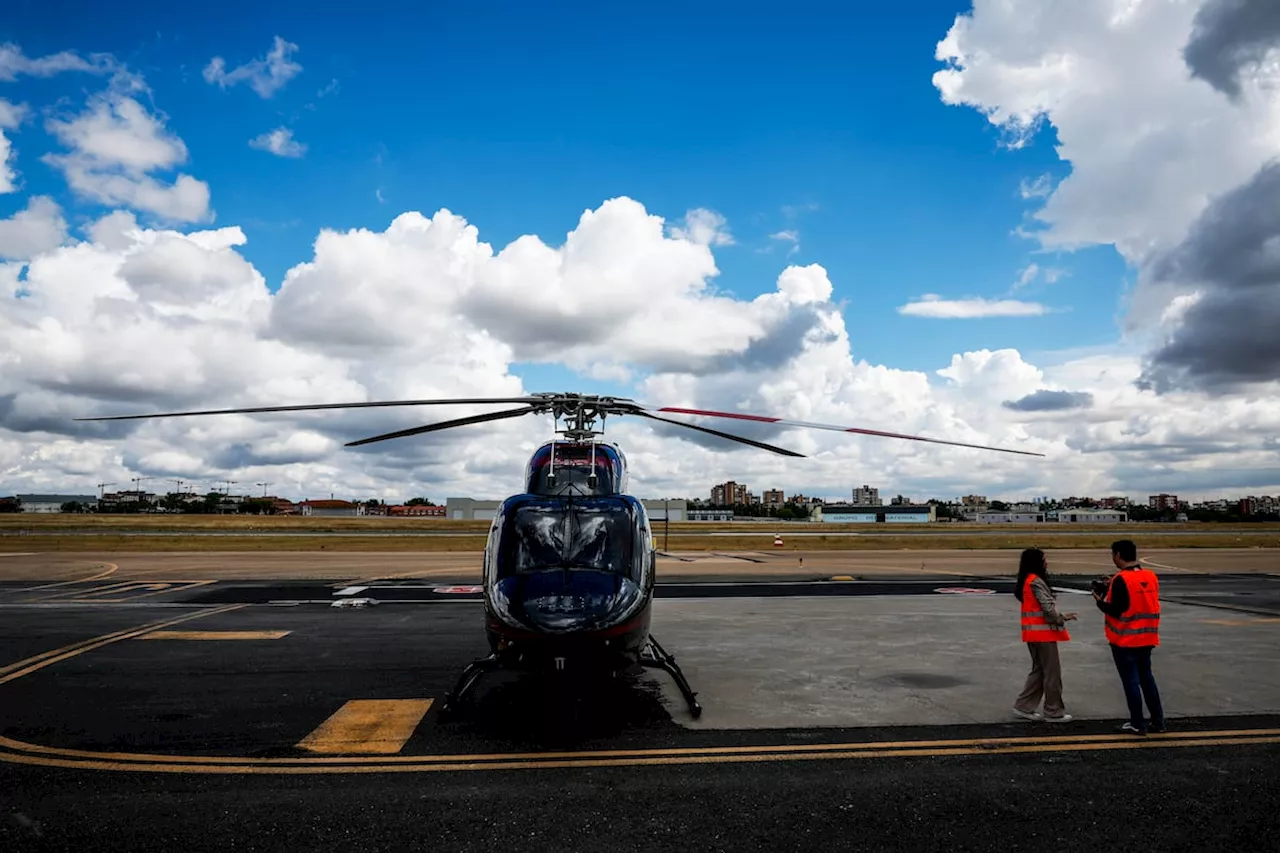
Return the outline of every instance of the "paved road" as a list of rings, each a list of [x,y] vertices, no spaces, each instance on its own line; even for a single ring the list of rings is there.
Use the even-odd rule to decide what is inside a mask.
[[[1169,603],[1170,635],[1159,666],[1174,721],[1169,734],[1140,740],[1113,733],[1119,690],[1083,624],[1072,644],[1068,702],[1082,720],[1055,729],[1008,720],[1003,711],[1025,668],[1023,649],[1005,636],[1009,597],[998,581],[971,584],[991,595],[939,593],[944,576],[927,581],[699,587],[686,583],[665,588],[654,625],[686,667],[708,710],[697,724],[688,719],[664,676],[550,691],[545,680],[494,677],[469,718],[441,723],[435,705],[464,663],[485,650],[474,592],[388,582],[351,593],[334,583],[225,582],[158,589],[114,587],[111,578],[32,592],[21,583],[0,586],[0,850],[168,849],[447,850],[564,849],[801,850],[818,849],[1007,850],[1042,844],[1067,849],[1266,849],[1279,826],[1272,803],[1280,791],[1280,674],[1266,668],[1280,646],[1277,619],[1239,610]],[[1280,610],[1271,578],[1188,577],[1171,580],[1168,590],[1218,605]],[[386,603],[360,608],[330,607],[332,600],[371,595]],[[1136,792],[1137,803],[1117,825],[1110,816]]]

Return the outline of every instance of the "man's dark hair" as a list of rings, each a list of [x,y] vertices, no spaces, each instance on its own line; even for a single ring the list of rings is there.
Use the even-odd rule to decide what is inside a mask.
[[[1112,543],[1111,548],[1111,552],[1119,556],[1123,560],[1127,562],[1133,562],[1137,560],[1137,546],[1132,540],[1119,540]]]

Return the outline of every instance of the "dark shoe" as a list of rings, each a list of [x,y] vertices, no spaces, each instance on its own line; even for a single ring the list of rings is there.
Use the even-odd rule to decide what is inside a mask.
[[[1117,731],[1123,733],[1145,736],[1147,732],[1134,726],[1131,722],[1126,722],[1118,727]]]
[[[1148,726],[1148,733],[1161,734],[1166,732],[1166,727],[1164,722],[1159,722],[1151,721]]]

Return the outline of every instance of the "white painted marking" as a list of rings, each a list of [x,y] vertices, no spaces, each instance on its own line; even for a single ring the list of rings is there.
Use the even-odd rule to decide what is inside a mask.
[[[332,593],[335,595],[353,595],[369,588],[366,586],[350,586]]]

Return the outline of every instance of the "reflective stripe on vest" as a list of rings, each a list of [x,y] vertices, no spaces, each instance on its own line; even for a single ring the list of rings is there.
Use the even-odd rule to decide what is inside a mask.
[[[1129,595],[1129,606],[1119,618],[1104,614],[1104,628],[1106,639],[1110,644],[1122,647],[1146,647],[1159,645],[1159,632],[1160,610],[1158,577],[1148,569],[1141,568],[1133,570],[1123,570],[1111,578],[1105,600],[1110,603],[1115,579],[1122,576]]]
[[[1029,576],[1024,583],[1022,592],[1021,613],[1022,642],[1048,642],[1069,641],[1070,637],[1065,627],[1059,628],[1050,625],[1032,589],[1033,576]]]

